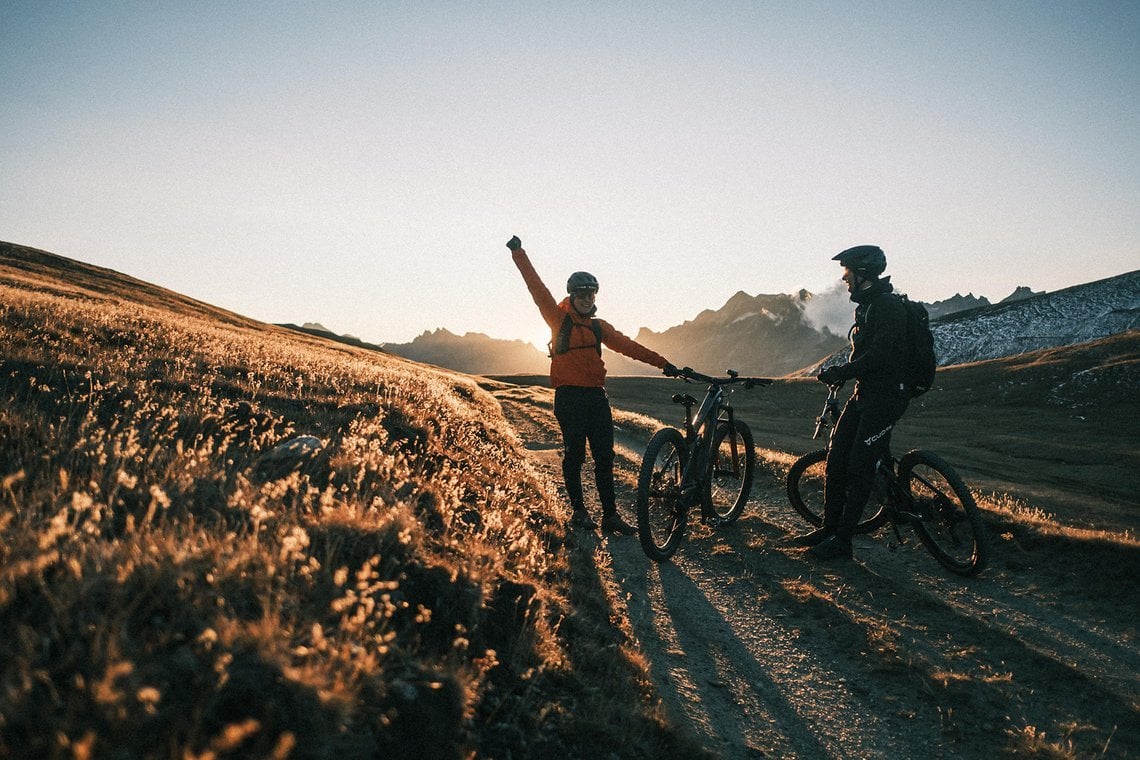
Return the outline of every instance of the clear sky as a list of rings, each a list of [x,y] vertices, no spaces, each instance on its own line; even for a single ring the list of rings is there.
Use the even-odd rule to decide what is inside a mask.
[[[886,250],[894,283],[913,297],[930,301],[969,291],[998,301],[1020,284],[1048,291],[1140,268],[1140,1],[927,2],[254,2],[0,1],[0,238],[114,269],[267,322],[315,322],[372,342],[405,342],[434,327],[546,343],[545,330],[503,244],[516,233],[557,296],[571,271],[588,269],[600,278],[599,313],[628,334],[680,324],[742,290],[752,294],[829,289],[842,273],[830,257],[850,244],[877,243]]]

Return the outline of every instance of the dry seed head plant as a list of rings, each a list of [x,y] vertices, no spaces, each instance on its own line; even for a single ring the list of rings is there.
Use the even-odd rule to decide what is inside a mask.
[[[594,631],[570,623],[560,579],[566,575],[561,511],[550,484],[530,469],[497,406],[472,380],[360,348],[342,346],[226,314],[72,261],[66,277],[54,276],[46,257],[18,248],[0,271],[0,621],[0,755],[31,757],[323,757],[519,755],[522,750],[574,755],[574,736],[593,716],[576,711],[568,639],[588,652]],[[663,733],[653,709],[647,707],[639,734],[613,738],[650,752]]]

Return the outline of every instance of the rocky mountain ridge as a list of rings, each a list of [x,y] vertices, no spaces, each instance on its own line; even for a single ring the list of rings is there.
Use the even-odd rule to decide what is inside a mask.
[[[955,313],[986,306],[993,305],[985,296],[975,296],[972,292],[964,296],[957,292],[953,297],[925,304],[931,319],[937,319]],[[1034,291],[1025,286],[1019,286],[1009,295],[997,303],[1008,303],[1043,294],[1044,291]]]
[[[813,294],[803,289],[794,294],[734,294],[720,309],[706,309],[691,320],[658,333],[642,327],[635,339],[676,363],[715,373],[730,367],[748,375],[779,376],[804,373],[841,358],[846,347],[845,327],[829,326],[824,312],[839,314],[845,324],[852,310],[845,293]],[[1040,348],[1070,345],[1135,329],[1140,323],[1140,270],[1046,294],[1022,286],[996,304],[971,293],[928,304],[941,366],[1013,355]],[[425,332],[408,344],[383,344],[384,349],[403,357],[474,374],[545,374],[549,368],[549,358],[526,342],[498,340],[476,332],[458,336],[443,328]],[[604,355],[610,375],[655,375],[654,369],[607,350]]]
[[[939,365],[960,364],[1014,355],[1038,349],[1072,345],[1102,338],[1140,328],[1140,269],[1117,276],[1048,293],[1043,293],[956,313],[931,322]]]
[[[846,343],[845,338],[813,324],[809,311],[816,296],[804,289],[794,294],[760,294],[753,296],[742,291],[735,294],[718,310],[704,310],[693,319],[659,333],[642,327],[635,340],[662,354],[679,366],[689,366],[717,374],[729,367],[748,375],[780,376],[792,372],[818,357],[836,351]],[[614,374],[646,374],[646,367],[616,355],[607,365]]]
[[[460,337],[444,328],[439,328],[433,331],[425,331],[408,344],[383,343],[384,350],[408,359],[470,374],[504,375],[513,374],[542,374],[549,371],[549,358],[523,340],[507,340],[495,339],[481,333],[466,333]]]

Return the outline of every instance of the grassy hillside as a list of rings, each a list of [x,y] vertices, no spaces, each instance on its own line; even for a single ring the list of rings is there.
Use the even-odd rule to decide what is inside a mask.
[[[554,487],[523,450],[495,401],[471,379],[371,350],[252,321],[110,271],[0,243],[0,627],[0,757],[702,757],[702,749],[663,719],[651,665],[628,615],[629,580],[617,581],[603,564],[614,560],[562,530],[566,515]],[[896,449],[930,445],[960,467],[974,487],[995,493],[981,502],[1001,551],[973,594],[1011,586],[1010,596],[983,602],[990,615],[1022,598],[1023,588],[1056,590],[1045,602],[1100,623],[1132,605],[1140,436],[1135,427],[1139,335],[1132,333],[1093,344],[941,371],[937,390],[915,403],[897,434]],[[733,396],[761,447],[799,453],[821,444],[808,436],[824,390],[813,381],[788,381]],[[619,426],[642,433],[679,415],[668,397],[684,386],[666,378],[614,378],[610,384]],[[797,559],[756,548],[774,528],[752,512],[738,547],[722,555],[758,565],[725,572],[740,579],[804,571]],[[1001,709],[1002,700],[948,702],[966,717]],[[773,485],[758,509],[786,507]],[[1025,755],[1081,757],[1034,744]],[[1112,537],[1068,526],[1117,530]],[[1113,746],[1133,746],[1126,729]]]
[[[472,380],[379,353],[255,322],[101,269],[9,244],[0,244],[0,629],[0,757],[364,757],[687,756],[700,752],[664,724],[624,631],[609,624],[607,591],[597,577],[568,563],[562,511],[550,486],[527,462],[496,405]],[[280,444],[309,435],[320,442],[281,457]]]

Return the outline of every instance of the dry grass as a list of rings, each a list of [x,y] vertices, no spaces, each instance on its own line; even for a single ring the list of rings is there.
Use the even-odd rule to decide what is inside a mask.
[[[438,757],[614,754],[641,757],[681,745],[646,700],[638,668],[613,648],[614,630],[578,619],[573,607],[572,570],[552,489],[527,463],[494,401],[467,378],[225,315],[82,265],[7,246],[0,265],[0,625],[0,755],[30,757]],[[319,438],[319,448],[285,460],[274,459],[277,445],[301,435]],[[630,682],[630,689],[598,698],[593,670]],[[626,726],[619,738],[606,733],[611,720]]]
[[[1014,495],[1002,493],[992,493],[986,494],[975,492],[975,500],[982,509],[987,512],[994,523],[1012,523],[1031,528],[1042,536],[1059,537],[1078,542],[1104,542],[1130,549],[1140,549],[1140,541],[1133,530],[1126,529],[1121,531],[1083,528],[1064,524],[1054,515]],[[1010,534],[1002,537],[1010,541]]]

